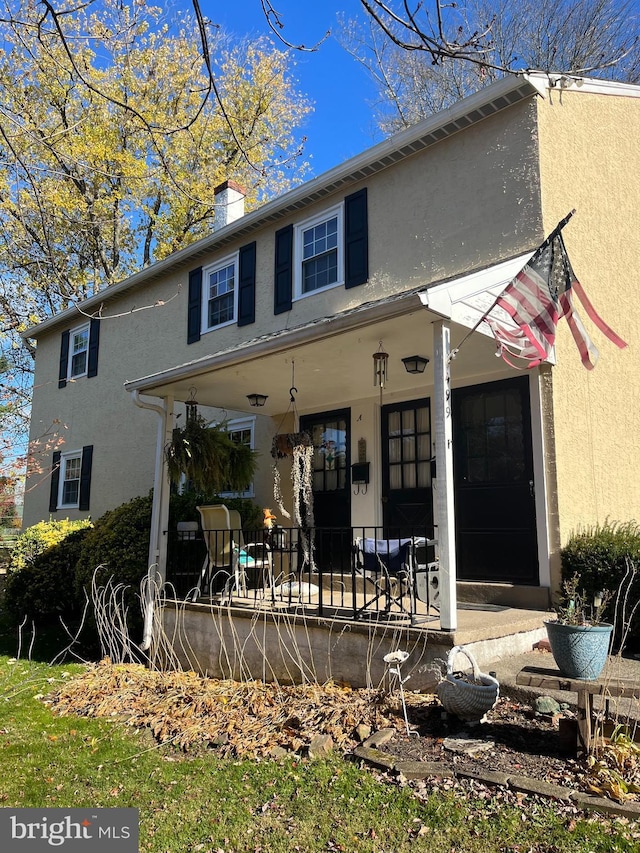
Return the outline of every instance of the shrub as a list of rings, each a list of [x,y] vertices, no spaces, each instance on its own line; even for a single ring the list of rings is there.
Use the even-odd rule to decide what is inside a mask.
[[[634,606],[640,598],[640,580],[634,577],[628,592],[624,613],[620,612],[620,603],[616,611],[616,599],[629,567],[634,566],[640,570],[640,526],[634,521],[623,523],[607,521],[602,525],[597,525],[580,530],[573,534],[561,552],[562,577],[565,581],[577,575],[584,597],[590,601],[597,592],[608,590],[612,592],[612,597],[605,611],[603,618],[608,621],[617,621],[620,635],[623,619],[628,619]],[[636,615],[628,636],[637,638],[639,634],[640,612]]]
[[[35,558],[61,542],[72,532],[90,527],[92,523],[89,519],[73,521],[66,519],[44,521],[33,525],[20,534],[13,550],[10,565],[10,571],[19,570],[34,562]]]
[[[90,595],[91,582],[95,571],[101,567],[96,576],[97,583],[102,586],[111,577],[115,585],[122,583],[132,587],[133,594],[139,592],[140,583],[148,570],[148,556],[151,519],[152,499],[150,495],[136,498],[106,513],[96,521],[93,528],[85,539],[76,567],[75,578],[76,594],[83,597],[83,589]]]
[[[19,622],[26,616],[30,619],[47,621],[59,615],[65,620],[81,614],[85,601],[78,598],[75,587],[75,569],[85,538],[91,529],[86,526],[70,533],[61,541],[25,564],[21,569],[10,573],[7,578],[4,603],[7,611]]]

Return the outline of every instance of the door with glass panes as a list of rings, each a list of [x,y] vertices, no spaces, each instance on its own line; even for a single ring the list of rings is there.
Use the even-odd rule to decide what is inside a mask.
[[[432,471],[432,451],[430,399],[423,399],[385,405],[382,409],[382,490],[384,535],[392,538],[416,535],[433,535],[433,504],[431,483]]]
[[[312,469],[315,526],[318,530],[315,538],[316,564],[322,566],[323,570],[343,568],[348,565],[351,543],[351,512],[349,472],[350,468],[350,409],[332,411],[300,417],[300,429],[311,434],[314,449]]]

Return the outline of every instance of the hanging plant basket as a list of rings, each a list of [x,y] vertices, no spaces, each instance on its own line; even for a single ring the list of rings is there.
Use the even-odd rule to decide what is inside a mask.
[[[171,440],[164,448],[170,482],[178,484],[184,475],[194,489],[204,492],[231,491],[242,491],[248,487],[254,477],[256,465],[256,453],[247,446],[234,442],[229,436],[223,424],[209,425],[200,414],[192,414],[187,420],[184,427],[174,429]]]
[[[274,459],[281,459],[289,457],[293,457],[296,448],[309,448],[313,447],[313,443],[312,436],[307,432],[299,432],[297,433],[284,433],[275,435],[273,439],[271,452]]]

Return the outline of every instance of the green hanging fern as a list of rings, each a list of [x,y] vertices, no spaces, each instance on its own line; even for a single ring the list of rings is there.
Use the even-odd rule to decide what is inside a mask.
[[[185,422],[185,427],[173,429],[172,439],[165,448],[165,454],[170,482],[178,484],[183,474],[195,490],[216,492],[225,491],[243,491],[247,489],[254,477],[256,465],[256,453],[247,446],[234,442],[227,433],[224,423],[208,426],[203,416],[196,415]]]

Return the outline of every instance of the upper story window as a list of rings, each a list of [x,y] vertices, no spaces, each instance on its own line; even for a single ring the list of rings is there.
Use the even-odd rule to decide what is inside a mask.
[[[202,329],[206,331],[234,321],[236,316],[237,292],[236,282],[237,274],[237,257],[227,258],[213,266],[205,268],[203,272]]]
[[[75,378],[85,375],[87,371],[89,340],[89,323],[84,326],[71,331],[70,336],[70,345],[68,374],[69,378]]]
[[[295,255],[296,259],[295,276],[295,296],[299,297],[326,288],[342,284],[344,279],[343,266],[343,209],[341,205],[295,226]]]
[[[100,329],[100,319],[94,318],[87,323],[62,333],[61,340],[58,386],[63,389],[69,381],[86,376],[90,378],[97,376]]]

